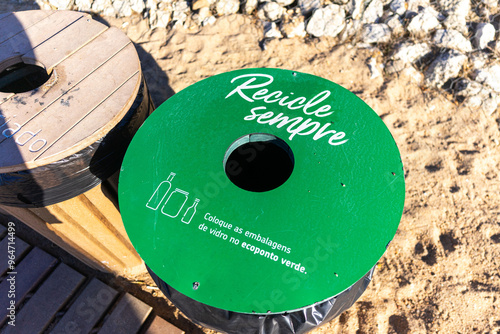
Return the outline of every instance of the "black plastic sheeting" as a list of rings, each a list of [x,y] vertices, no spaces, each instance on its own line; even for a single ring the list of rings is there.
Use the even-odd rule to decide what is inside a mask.
[[[143,77],[140,89],[131,107],[120,122],[105,136],[82,150],[59,161],[31,169],[8,173],[0,173],[0,204],[11,206],[32,208],[47,206],[64,201],[79,195],[95,187],[115,173],[120,167],[127,148],[133,136],[149,115],[155,109]]]
[[[293,334],[306,333],[330,321],[338,316],[344,311],[353,305],[366,289],[372,278],[374,266],[368,273],[346,290],[327,300],[302,309],[284,313],[264,314],[250,314],[233,312],[209,306],[199,302],[178,292],[163,281],[147,266],[148,271],[159,288],[177,308],[196,324],[228,334]]]

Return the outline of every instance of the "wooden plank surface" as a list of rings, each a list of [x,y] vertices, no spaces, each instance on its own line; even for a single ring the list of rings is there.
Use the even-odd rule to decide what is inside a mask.
[[[153,320],[151,324],[148,328],[144,334],[185,334],[185,332],[181,330],[172,324],[163,319],[163,318],[156,316]]]
[[[26,29],[15,34],[0,44],[0,63],[28,61],[42,64],[51,74],[49,80],[39,88],[28,92],[13,94],[4,92],[0,97],[0,103],[2,107],[0,145],[0,172],[8,172],[32,168],[62,159],[83,149],[102,137],[119,122],[131,106],[140,86],[140,63],[134,46],[125,34],[117,28],[109,28],[99,22],[92,20],[90,15],[76,12],[57,11],[42,19],[30,11],[16,13],[5,18],[5,20],[26,20]],[[0,35],[11,32],[7,26],[0,25]],[[16,150],[15,154],[8,154],[12,150]]]
[[[110,28],[56,66],[50,80],[40,90],[17,94],[2,104],[3,117],[0,121],[0,126],[9,127],[16,132],[10,137],[0,136],[0,151],[17,150],[15,155],[5,154],[0,155],[0,172],[8,172],[13,170],[31,168],[48,162],[32,162],[34,158],[44,159],[40,154],[52,146],[57,141],[61,141],[60,145],[46,154],[51,157],[50,162],[55,161],[78,151],[104,136],[107,132],[119,122],[132,103],[138,91],[140,76],[135,77],[135,83],[120,89],[122,85],[140,70],[140,64],[134,46],[122,32],[115,28]],[[89,123],[68,135],[67,132],[90,114],[96,115],[92,120],[98,123]],[[115,101],[112,107],[100,104],[107,100]],[[31,146],[38,139],[38,145]],[[44,61],[42,55],[39,60]]]
[[[101,334],[114,334],[133,333],[137,333],[151,312],[152,308],[138,299],[127,293],[126,293],[120,301],[109,317],[105,321],[98,333]]]
[[[19,305],[24,299],[29,291],[33,289],[38,283],[42,281],[47,272],[56,264],[57,260],[53,257],[42,250],[36,247],[28,253],[24,259],[18,265],[16,269],[17,274],[13,275],[9,275],[4,279],[0,285],[0,297],[2,300],[7,297],[10,289],[10,282],[6,279],[15,278],[15,297],[16,305]],[[5,308],[0,308],[0,324],[4,322],[8,314],[8,310]]]
[[[52,37],[73,24],[74,22],[87,16],[87,14],[76,12],[63,11],[59,12],[56,12],[37,22],[29,26],[21,32],[17,33],[0,44],[0,56],[2,60],[10,58],[18,55],[22,55],[34,48],[48,41]],[[31,20],[34,13],[34,11],[30,11],[25,14],[22,11],[15,14],[16,20]],[[8,31],[10,27],[2,27],[2,31],[6,30]],[[26,18],[21,17],[26,15]]]
[[[19,263],[19,258],[23,256],[28,250],[30,246],[25,242],[21,239],[17,237],[15,238],[14,242],[10,242],[8,236],[5,236],[0,242],[0,254],[6,254],[6,256],[0,263],[0,277],[7,272],[9,268],[9,265],[7,257],[12,254],[14,255],[14,260],[16,264]],[[9,243],[11,244],[9,248]]]
[[[84,276],[74,270],[66,265],[61,263],[39,288],[33,296],[21,309],[16,317],[16,326],[7,326],[3,333],[9,334],[41,333],[48,326],[58,310],[65,304],[84,280]]]
[[[35,11],[29,15],[23,15],[19,16],[12,13],[5,13],[3,17],[0,18],[0,24],[7,28],[4,33],[0,35],[0,44],[20,33],[44,19],[53,14],[55,12],[45,11]]]
[[[103,318],[106,312],[116,297],[117,291],[106,285],[97,279],[94,278],[70,307],[51,332],[51,334],[83,333],[90,333],[99,320]]]

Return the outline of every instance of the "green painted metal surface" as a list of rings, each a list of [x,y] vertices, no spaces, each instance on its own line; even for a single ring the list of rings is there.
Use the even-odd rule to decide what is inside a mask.
[[[312,75],[277,69],[245,69],[214,76],[199,82],[174,95],[154,112],[136,134],[126,154],[120,175],[119,192],[120,209],[127,232],[134,246],[147,265],[163,280],[177,290],[201,303],[227,310],[245,313],[279,313],[303,308],[332,297],[350,287],[371,269],[383,254],[396,232],[404,205],[404,173],[398,149],[389,131],[375,112],[359,98],[339,85]],[[293,171],[284,184],[270,191],[254,192],[239,188],[230,181],[224,170],[224,158],[229,148],[239,137],[257,133],[272,134],[287,143],[293,153],[294,162]],[[259,151],[242,152],[244,159],[251,160]],[[236,162],[232,168],[236,174],[239,168]]]

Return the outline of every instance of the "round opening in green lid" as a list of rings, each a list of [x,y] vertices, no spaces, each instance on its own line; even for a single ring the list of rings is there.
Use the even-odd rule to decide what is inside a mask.
[[[238,139],[230,146],[225,155],[223,163],[225,173],[232,183],[242,189],[255,192],[263,192],[272,190],[280,186],[287,181],[293,171],[294,163],[294,157],[291,149],[285,141],[273,135],[262,133],[254,133],[242,137]]]

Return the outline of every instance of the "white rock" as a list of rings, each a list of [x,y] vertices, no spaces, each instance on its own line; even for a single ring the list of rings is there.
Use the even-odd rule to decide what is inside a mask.
[[[283,6],[287,6],[293,3],[296,0],[273,0],[276,2],[280,5]]]
[[[484,52],[478,52],[480,53],[475,53],[469,56],[469,59],[471,66],[472,71],[473,70],[483,69],[488,61],[489,57],[488,53]]]
[[[78,10],[81,11],[90,11],[92,6],[92,0],[75,0],[75,5],[76,5]]]
[[[202,24],[203,26],[212,25],[216,22],[216,18],[214,16],[211,16],[207,17],[207,18],[203,20]]]
[[[69,9],[73,1],[71,0],[49,0],[49,3],[53,6],[57,8],[58,10],[62,10]]]
[[[476,32],[474,38],[474,42],[475,46],[482,50],[486,48],[487,47],[489,42],[493,41],[495,37],[495,28],[492,24],[488,23],[479,23],[476,28]]]
[[[192,15],[192,19],[198,26],[202,26],[204,21],[212,15],[211,11],[209,7],[202,7],[197,11],[199,12]]]
[[[344,42],[350,38],[358,34],[361,29],[362,25],[360,20],[346,20],[346,24],[344,29],[340,35],[340,38],[341,42]]]
[[[362,23],[365,24],[374,23],[379,21],[383,14],[383,4],[381,0],[371,0],[371,1],[368,5],[363,13]]]
[[[403,34],[405,32],[404,27],[402,23],[402,21],[399,15],[393,15],[389,17],[388,17],[385,22],[389,27],[391,30],[393,35],[395,36]]]
[[[246,0],[244,8],[244,13],[247,14],[252,14],[256,9],[258,5],[259,0]]]
[[[440,27],[440,23],[437,17],[438,13],[431,7],[426,7],[418,14],[411,20],[407,28],[410,33],[418,35],[427,35],[430,31]]]
[[[348,14],[355,20],[360,20],[362,16],[363,13],[365,0],[350,0],[348,4],[345,7]]]
[[[112,5],[111,0],[95,0],[92,4],[92,11],[104,16],[115,16],[115,10]]]
[[[293,13],[296,15],[285,15],[281,23],[280,29],[283,34],[288,38],[301,37],[305,37],[306,35],[304,17],[298,13]]]
[[[381,73],[379,69],[380,66],[377,63],[377,61],[375,57],[370,57],[367,63],[367,65],[371,74],[370,77],[370,79],[374,79],[381,76]]]
[[[469,14],[471,3],[470,5],[470,0],[438,0],[437,3],[441,10],[448,16],[452,14],[465,17]]]
[[[401,60],[406,64],[410,64],[415,62],[419,60],[427,55],[433,51],[429,44],[425,43],[418,43],[416,44],[412,42],[404,42],[396,47],[396,49],[391,57],[392,59],[397,60]]]
[[[298,4],[303,15],[307,16],[309,15],[322,6],[320,0],[298,0]]]
[[[285,12],[285,9],[277,3],[275,2],[265,2],[259,9],[257,15],[261,20],[265,20],[274,21],[281,19]]]
[[[238,12],[240,4],[239,0],[218,0],[216,4],[216,11],[219,16],[228,15],[234,14]]]
[[[488,88],[475,81],[470,80],[465,78],[462,78],[453,86],[456,97],[460,100],[458,101],[463,100],[463,104],[467,107],[474,109],[480,108],[489,114],[492,114],[497,109],[500,102],[499,95]]]
[[[113,7],[117,16],[120,17],[127,17],[132,15],[132,9],[129,2],[125,0],[114,0],[113,3]]]
[[[387,24],[379,24],[373,23],[375,24],[368,24],[363,27],[362,35],[362,39],[364,43],[385,43],[389,41],[391,36],[391,31]]]
[[[405,13],[408,5],[406,1],[404,0],[392,0],[390,4],[390,8],[395,14],[402,15]]]
[[[424,76],[423,74],[412,66],[405,68],[401,73],[402,76],[405,76],[410,79],[411,82],[419,86],[423,85]]]
[[[450,14],[443,22],[443,25],[448,29],[452,29],[456,30],[465,35],[469,34],[468,33],[468,29],[466,20],[466,16],[458,15],[454,14]]]
[[[497,8],[499,4],[498,5],[498,0],[481,0],[482,3],[486,6],[491,9],[495,9]]]
[[[440,29],[436,31],[433,39],[433,43],[438,47],[446,48],[451,49],[457,50],[463,53],[472,52],[472,47],[471,42],[466,38],[459,32],[455,30],[449,29]]]
[[[500,64],[494,64],[485,68],[477,70],[475,74],[475,79],[476,81],[485,85],[489,87],[496,92],[500,92]]]
[[[184,24],[187,18],[187,14],[190,12],[190,8],[187,2],[188,1],[178,1],[173,4],[173,11],[172,22],[176,22],[180,25]]]
[[[306,31],[310,34],[317,37],[326,36],[335,37],[344,29],[345,25],[345,13],[342,7],[335,4],[331,4],[315,11],[307,24]]]
[[[390,59],[386,65],[386,73],[392,73],[399,72],[410,66],[412,64],[420,60],[432,52],[432,49],[428,43],[422,43],[405,42],[398,45],[395,50]]]
[[[440,87],[447,81],[451,78],[456,77],[459,73],[463,66],[467,62],[467,57],[463,54],[455,50],[447,50],[442,53],[433,61],[429,67],[425,72],[425,79],[424,81],[426,86]]]
[[[191,6],[193,11],[200,10],[198,9],[205,8],[211,8],[209,7],[216,3],[216,1],[214,0],[196,0],[194,1],[193,1]]]
[[[264,22],[264,37],[267,38],[281,38],[283,37],[275,22],[266,22],[268,21]]]
[[[155,13],[155,18],[151,25],[151,28],[166,28],[169,23],[170,23],[172,15],[172,10],[157,10],[153,13]],[[153,17],[150,18],[153,19]]]
[[[456,96],[461,97],[468,97],[473,96],[478,94],[483,90],[485,89],[481,84],[475,81],[465,78],[460,78],[455,84],[454,82],[453,89],[454,91]]]
[[[407,11],[405,17],[409,18],[419,13],[419,8],[426,8],[431,6],[430,1],[431,0],[407,0]]]
[[[204,8],[200,8],[198,13],[200,21],[203,22],[203,21],[211,16],[213,16],[212,15],[211,11],[209,7],[202,7]]]
[[[135,13],[139,13],[140,14],[144,11],[145,7],[145,4],[143,0],[129,0],[131,8]]]
[[[487,98],[483,100],[483,104],[481,106],[484,111],[488,114],[491,115],[497,110],[500,103],[500,97],[497,93],[492,93]]]

